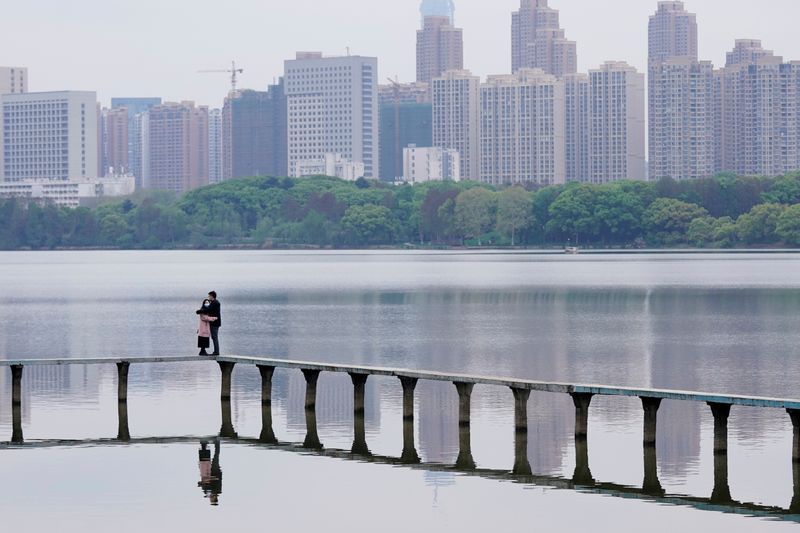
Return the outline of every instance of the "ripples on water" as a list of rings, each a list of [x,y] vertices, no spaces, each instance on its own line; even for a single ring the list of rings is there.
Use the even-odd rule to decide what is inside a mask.
[[[227,353],[540,379],[800,398],[800,312],[800,259],[796,256],[557,256],[492,254],[183,252],[0,253],[4,293],[0,298],[0,358],[171,355],[193,353],[195,309],[208,289],[216,288],[224,305],[223,348]],[[197,442],[0,451],[0,506],[10,523],[77,519],[75,530],[104,530],[112,519],[125,530],[168,530],[170,522],[201,530],[255,523],[268,500],[273,527],[328,530],[462,529],[469,531],[517,525],[520,519],[569,531],[615,523],[623,515],[633,530],[685,524],[685,530],[753,531],[785,524],[582,493],[459,476],[448,470],[425,471],[350,462],[228,442],[222,445],[223,492],[213,513],[198,484]],[[117,435],[116,371],[114,367],[27,368],[24,377],[23,427],[26,440],[105,438]],[[220,430],[219,373],[214,364],[131,367],[129,417],[132,437],[213,435]],[[734,407],[730,421],[729,482],[733,499],[787,508],[792,501],[791,426],[785,412]],[[709,408],[703,405],[666,401],[659,413],[658,475],[665,492],[707,498],[714,488],[713,425]],[[594,480],[632,487],[642,486],[641,407],[636,399],[594,398],[590,417],[588,458]],[[572,402],[568,396],[533,393],[529,405],[528,457],[533,473],[571,480],[576,470]],[[473,395],[472,452],[478,467],[510,471],[514,461],[513,404],[510,391],[477,386]],[[417,389],[416,445],[423,461],[452,465],[458,455],[457,396],[452,384],[421,382]],[[371,453],[399,457],[402,446],[401,389],[396,380],[370,378],[367,385],[366,433]],[[347,376],[321,375],[316,412],[321,442],[328,448],[350,449],[352,442],[352,386]],[[281,442],[302,442],[306,432],[301,373],[277,370],[273,394],[274,428]],[[255,368],[236,367],[232,419],[239,436],[257,438],[261,429],[260,378]],[[0,401],[0,441],[11,438],[11,409]],[[0,372],[0,398],[10,397],[10,375]]]

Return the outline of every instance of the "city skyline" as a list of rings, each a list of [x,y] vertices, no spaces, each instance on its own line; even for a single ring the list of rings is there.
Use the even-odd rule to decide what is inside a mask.
[[[159,96],[168,101],[194,100],[198,105],[221,107],[230,80],[223,74],[197,74],[197,70],[224,67],[233,58],[245,69],[239,87],[263,90],[282,74],[282,62],[301,50],[321,50],[330,55],[345,54],[348,45],[352,54],[378,57],[380,79],[397,76],[402,82],[415,79],[414,43],[420,19],[419,0],[386,4],[375,10],[373,1],[351,0],[334,6],[306,0],[267,6],[243,0],[229,13],[211,11],[212,3],[175,1],[166,6],[145,0],[135,7],[116,9],[113,24],[104,22],[106,5],[93,0],[67,6],[51,0],[41,0],[4,6],[4,13],[22,23],[10,25],[0,36],[0,64],[26,66],[30,70],[29,91],[94,90],[105,107],[113,96]],[[643,73],[647,67],[647,21],[656,8],[656,1],[614,0],[601,4],[570,0],[550,0],[550,6],[560,11],[561,25],[578,45],[578,72],[586,72],[609,60],[627,62]],[[758,7],[760,17],[753,17],[751,4],[742,0],[695,0],[685,3],[703,29],[699,39],[699,55],[720,67],[737,39],[761,39],[765,47],[788,59],[800,58],[800,43],[794,37],[792,14],[800,14],[800,7],[789,0],[777,0]],[[511,72],[511,12],[519,9],[519,0],[499,0],[490,5],[474,0],[456,1],[456,25],[464,29],[464,67],[481,77]],[[59,40],[58,54],[48,47],[21,47],[35,22],[37,30]],[[209,39],[206,31],[193,33],[192,28],[209,26],[200,20],[212,16],[218,25],[219,40]],[[299,32],[285,21],[295,19],[308,31]],[[369,25],[363,17],[340,16],[344,11],[369,15]],[[171,16],[180,14],[186,25],[176,27]],[[41,21],[42,9],[57,15]],[[143,42],[140,35],[146,27],[148,39]],[[249,10],[252,16],[241,17],[242,10]]]

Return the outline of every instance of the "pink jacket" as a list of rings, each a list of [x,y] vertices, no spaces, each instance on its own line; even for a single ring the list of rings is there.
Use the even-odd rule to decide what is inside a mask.
[[[211,337],[210,323],[215,321],[217,317],[213,317],[205,315],[199,315],[199,324],[198,328],[197,333],[199,337]]]

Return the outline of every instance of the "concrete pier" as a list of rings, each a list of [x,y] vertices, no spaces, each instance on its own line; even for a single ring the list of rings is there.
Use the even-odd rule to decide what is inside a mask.
[[[575,453],[576,465],[573,474],[573,483],[581,485],[593,485],[595,482],[590,469],[588,455],[588,439],[585,437],[579,437],[575,439]]]
[[[365,409],[365,386],[369,376],[367,374],[349,373],[354,387],[354,412],[363,414]]]
[[[416,449],[415,444],[414,423],[413,419],[403,419],[403,448],[401,454],[401,461],[405,464],[419,464],[421,460]]]
[[[232,408],[230,399],[221,399],[221,416],[222,422],[219,436],[223,438],[235,438],[238,436],[235,430],[232,420]]]
[[[532,471],[528,455],[528,435],[527,426],[522,430],[516,429],[514,439],[514,464],[512,470],[512,474],[518,476],[532,476]]]
[[[22,401],[22,387],[23,365],[11,365],[12,377],[12,405],[21,405]]]
[[[789,510],[794,514],[800,514],[800,462],[796,461],[793,461],[793,497],[790,504]]]
[[[117,440],[124,442],[127,442],[131,440],[128,418],[128,406],[127,401],[118,401],[118,423]]]
[[[475,383],[453,382],[457,390],[459,398],[459,425],[461,426],[465,425],[469,427],[470,421],[471,394]]]
[[[729,404],[709,403],[708,404],[712,411],[714,422],[714,454],[723,454],[727,453],[728,445],[728,420],[732,406]]]
[[[221,371],[221,393],[220,397],[222,401],[230,400],[231,396],[232,378],[232,373],[236,363],[231,362],[217,361]]]
[[[527,433],[528,425],[528,417],[527,406],[531,392],[529,389],[511,388],[514,399],[515,415],[515,429],[516,433],[523,432]]]
[[[320,371],[311,369],[301,369],[306,382],[305,408],[314,410],[316,405],[316,400],[317,384]]]
[[[12,435],[11,442],[15,444],[20,444],[24,443],[24,439],[22,425],[22,410],[21,403],[12,403]]]
[[[354,412],[354,440],[351,449],[351,453],[355,455],[359,455],[367,457],[371,455],[366,439],[365,424],[365,415],[363,410]]]
[[[409,377],[399,377],[403,391],[403,420],[413,420],[414,416],[414,394],[418,379]]]
[[[272,379],[274,374],[275,366],[259,365],[258,367],[261,377],[262,390],[261,401],[262,426],[259,438],[259,441],[266,444],[273,444],[277,443],[273,428],[271,406]]]
[[[793,426],[793,450],[792,454],[793,462],[800,462],[800,409],[786,409],[789,415]]]
[[[645,447],[656,447],[657,422],[657,413],[663,399],[660,398],[641,397],[644,413],[643,438],[643,443]]]
[[[455,467],[460,470],[469,471],[475,470],[476,464],[473,458],[471,450],[471,443],[470,426],[468,422],[465,424],[459,424],[459,451],[456,462]]]
[[[594,395],[589,393],[572,393],[571,395],[575,408],[575,439],[586,438],[588,433],[588,425],[589,409],[591,401]]]
[[[260,373],[261,378],[262,390],[261,399],[262,405],[271,405],[272,381],[275,369],[275,366],[258,365],[257,367]]]
[[[731,502],[732,500],[729,484],[728,471],[728,456],[726,451],[715,452],[714,457],[714,484],[710,501],[717,504],[726,504]]]
[[[642,490],[643,494],[660,497],[664,496],[665,492],[661,484],[658,476],[657,459],[656,449],[654,445],[652,446],[644,446],[643,451],[644,475]]]
[[[315,407],[305,407],[306,435],[303,444],[303,448],[315,450],[319,450],[323,449],[323,445],[320,441],[317,429],[317,424]]]
[[[118,362],[116,363],[118,374],[118,402],[127,402],[128,394],[128,379],[130,363],[126,362]]]

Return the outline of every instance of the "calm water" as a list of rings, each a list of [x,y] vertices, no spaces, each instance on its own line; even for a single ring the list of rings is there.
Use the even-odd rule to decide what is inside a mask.
[[[195,353],[195,309],[209,288],[218,290],[224,308],[223,351],[236,354],[570,381],[800,398],[800,255],[622,256],[428,253],[60,252],[0,254],[0,358],[179,355]],[[409,468],[387,464],[403,450],[401,392],[398,380],[371,377],[367,384],[366,432],[373,461],[300,452],[288,443],[301,443],[305,437],[304,382],[299,371],[276,370],[273,393],[274,430],[283,447],[254,445],[261,429],[260,378],[255,367],[235,368],[232,421],[242,440],[222,442],[218,464],[223,473],[218,505],[212,506],[199,485],[198,440],[220,431],[219,371],[213,363],[131,367],[128,414],[133,439],[179,437],[123,444],[92,442],[117,436],[116,370],[113,366],[25,369],[22,426],[28,447],[0,450],[0,515],[7,530],[36,531],[58,524],[58,531],[214,531],[260,527],[304,531],[498,530],[534,524],[546,531],[676,531],[767,531],[796,528],[796,523],[735,514],[671,504],[663,499],[620,497],[642,489],[641,405],[636,399],[594,398],[591,409],[588,446],[590,474],[605,490],[569,489],[576,465],[573,404],[568,396],[532,393],[529,407],[528,456],[536,481],[522,484],[507,479],[514,462],[513,405],[509,390],[476,386],[472,402],[472,454],[483,475],[465,475],[450,468],[459,452],[456,390],[451,384],[421,382],[417,389],[416,448],[427,468]],[[791,425],[784,411],[734,408],[730,419],[729,486],[734,501],[788,509],[793,496]],[[659,413],[657,477],[666,494],[708,499],[714,488],[713,423],[707,406],[665,401]],[[316,410],[320,440],[328,450],[350,450],[353,441],[352,388],[348,376],[321,375]],[[10,371],[0,368],[0,442],[11,439]],[[82,441],[49,446],[56,438]]]

